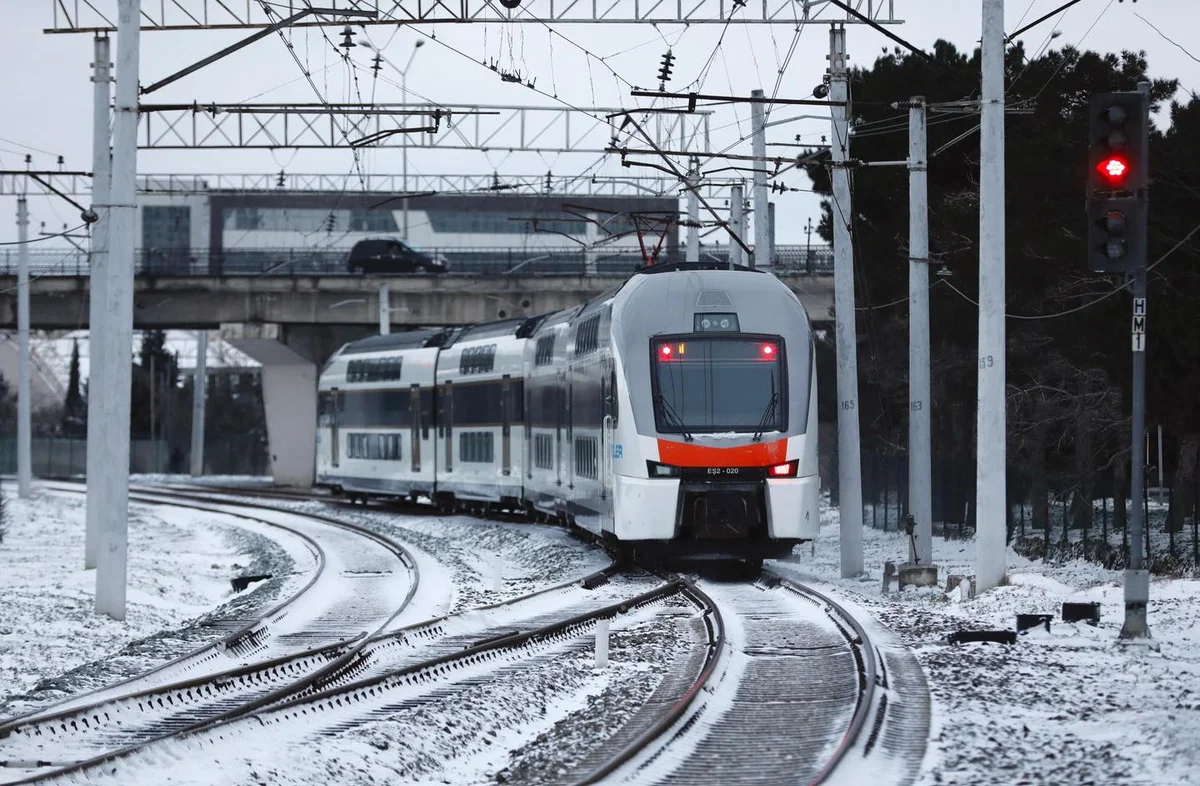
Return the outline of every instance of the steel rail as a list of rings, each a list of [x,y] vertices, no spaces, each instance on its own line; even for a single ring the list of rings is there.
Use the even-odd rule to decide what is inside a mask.
[[[856,744],[871,715],[878,681],[878,668],[874,648],[865,630],[855,617],[828,596],[801,583],[768,569],[762,572],[779,586],[820,606],[849,643],[858,666],[859,692],[854,712],[846,732],[828,759],[809,782],[810,786],[824,783],[832,774]]]

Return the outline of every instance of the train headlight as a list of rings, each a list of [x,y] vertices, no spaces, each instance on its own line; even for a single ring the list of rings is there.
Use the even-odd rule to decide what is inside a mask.
[[[737,313],[695,313],[693,332],[739,332],[740,328]]]
[[[768,470],[768,478],[780,478],[795,477],[798,471],[798,459],[772,466]]]
[[[675,466],[663,464],[658,462],[648,460],[647,463],[648,474],[650,478],[676,478],[680,476],[680,468]]]

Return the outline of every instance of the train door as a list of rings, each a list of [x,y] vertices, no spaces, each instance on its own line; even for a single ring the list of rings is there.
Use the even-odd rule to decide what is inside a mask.
[[[566,423],[566,464],[567,484],[569,489],[574,489],[575,467],[574,420],[574,403],[573,398],[574,384],[574,368],[569,365],[566,374],[566,389],[565,393],[566,405],[565,419]]]
[[[566,423],[566,409],[567,405],[566,388],[566,376],[564,371],[560,370],[556,372],[556,387],[555,394],[556,416],[555,455],[556,485],[563,486],[563,433]]]
[[[421,428],[423,419],[420,390],[419,384],[411,384],[410,389],[410,435],[411,471],[415,474],[420,473],[421,435]]]
[[[445,417],[445,472],[452,472],[454,451],[453,446],[453,424],[454,420],[453,409],[453,395],[452,382],[445,382],[443,394],[443,409]]]
[[[331,397],[330,432],[331,446],[330,444],[331,466],[335,468],[339,467],[340,455],[340,445],[339,424],[340,414],[344,407],[344,394],[336,388],[332,388],[330,393]]]
[[[511,419],[512,405],[511,376],[506,374],[501,380],[501,429],[502,451],[502,474],[506,476],[511,475]]]
[[[527,478],[531,479],[533,475],[533,443],[532,426],[533,421],[532,414],[532,397],[540,387],[529,383],[533,380],[528,378],[523,386],[523,396],[524,400],[523,411],[524,444],[523,449],[524,470]]]
[[[601,381],[602,415],[600,468],[601,499],[606,499],[613,484],[613,459],[616,413],[616,396],[615,375],[612,358],[606,358],[601,365]]]

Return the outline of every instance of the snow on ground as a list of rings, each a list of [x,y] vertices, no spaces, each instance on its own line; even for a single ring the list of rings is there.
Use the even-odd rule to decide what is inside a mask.
[[[935,589],[880,594],[884,561],[904,562],[908,550],[902,533],[864,529],[866,580],[840,579],[837,511],[825,507],[821,536],[815,544],[806,544],[775,566],[857,603],[899,634],[925,669],[933,696],[934,732],[918,784],[1047,784],[1051,783],[1200,784],[1200,623],[1200,581],[1172,579],[1152,581],[1149,625],[1160,650],[1115,645],[1123,617],[1122,573],[1077,560],[1055,564],[1032,562],[1008,550],[1009,584],[964,601]],[[1011,647],[995,644],[948,645],[945,635],[961,629],[1014,629],[1017,613],[1052,613],[1051,632],[1031,631]],[[975,542],[933,539],[942,588],[949,574],[975,575]],[[1062,602],[1100,602],[1102,618],[1099,626],[1061,622]]]
[[[269,551],[269,545],[209,513],[132,505],[129,526],[127,617],[122,623],[93,613],[96,570],[84,570],[85,496],[50,492],[35,485],[31,499],[19,500],[10,484],[4,490],[9,531],[0,544],[0,712],[0,718],[20,714],[38,704],[143,671],[200,645],[189,636],[167,634],[235,597],[229,581],[257,561],[251,553]],[[240,594],[227,608],[263,601],[264,582]]]

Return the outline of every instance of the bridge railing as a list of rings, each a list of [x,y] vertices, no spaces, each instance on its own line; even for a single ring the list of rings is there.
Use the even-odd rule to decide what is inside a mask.
[[[347,251],[306,248],[246,249],[142,249],[135,250],[135,274],[156,277],[221,276],[307,276],[348,275]],[[586,251],[581,247],[568,247],[529,249],[497,248],[443,248],[423,249],[429,254],[446,258],[448,274],[456,275],[617,275],[631,272],[644,262],[638,250],[623,249]],[[30,249],[30,275],[35,277],[88,276],[90,271],[90,254],[80,249]],[[829,247],[777,246],[773,271],[829,276],[833,272],[832,255]],[[18,262],[16,249],[0,251],[0,275],[16,275]],[[701,259],[725,261],[728,257],[728,247],[701,248]],[[658,262],[683,261],[684,248],[672,248],[661,251]]]

